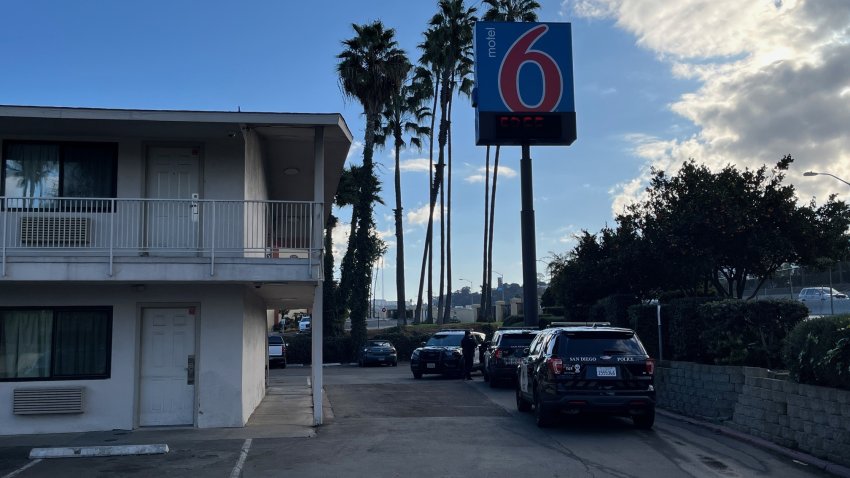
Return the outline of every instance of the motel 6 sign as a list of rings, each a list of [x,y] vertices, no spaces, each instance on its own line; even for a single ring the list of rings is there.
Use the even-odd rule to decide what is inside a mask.
[[[576,121],[573,90],[571,28],[570,23],[476,22],[474,42],[475,66],[476,145],[569,145],[576,140]]]

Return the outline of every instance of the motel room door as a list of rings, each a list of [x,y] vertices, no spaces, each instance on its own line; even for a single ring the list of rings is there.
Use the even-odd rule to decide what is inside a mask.
[[[194,308],[183,308],[145,308],[142,312],[141,365],[140,371],[139,426],[194,425],[195,381],[195,323]]]
[[[199,197],[199,149],[190,147],[150,147],[148,151],[146,181],[146,197],[152,201],[146,201],[145,210],[146,219],[145,246],[152,249],[151,254],[197,252],[201,204],[197,201]]]

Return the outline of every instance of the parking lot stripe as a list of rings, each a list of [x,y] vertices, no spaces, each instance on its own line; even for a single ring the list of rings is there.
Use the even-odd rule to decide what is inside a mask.
[[[29,468],[37,464],[42,461],[41,459],[37,459],[32,461],[26,465],[2,477],[3,478],[11,478],[18,475]]]
[[[242,447],[239,458],[236,465],[232,471],[230,478],[239,478],[242,472],[242,468],[246,459],[252,443],[252,439],[248,438],[250,439],[246,439]]]

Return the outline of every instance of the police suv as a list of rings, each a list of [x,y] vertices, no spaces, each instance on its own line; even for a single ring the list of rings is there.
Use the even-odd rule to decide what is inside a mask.
[[[551,426],[558,414],[596,413],[631,417],[636,427],[648,429],[654,425],[656,400],[654,385],[655,360],[649,357],[634,330],[612,327],[605,323],[558,324],[554,327],[542,330],[530,345],[526,356],[517,367],[516,405],[519,411],[530,411],[533,405],[537,425],[541,427]]]

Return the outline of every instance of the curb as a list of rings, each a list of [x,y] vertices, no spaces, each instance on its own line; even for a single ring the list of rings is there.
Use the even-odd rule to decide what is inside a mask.
[[[151,444],[149,445],[130,445],[108,446],[70,447],[38,448],[34,448],[30,451],[29,458],[34,459],[63,458],[92,457],[123,456],[162,454],[170,452],[167,444]]]
[[[850,478],[850,468],[824,460],[800,451],[790,449],[764,439],[747,434],[724,426],[682,415],[658,408],[656,408],[657,413],[663,416],[706,428],[715,432],[725,435],[761,448],[769,450],[785,456],[791,459],[817,468],[844,478]]]

